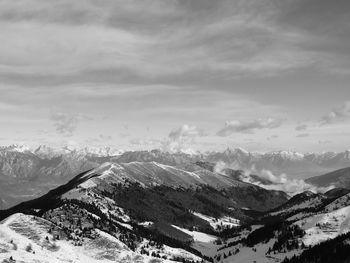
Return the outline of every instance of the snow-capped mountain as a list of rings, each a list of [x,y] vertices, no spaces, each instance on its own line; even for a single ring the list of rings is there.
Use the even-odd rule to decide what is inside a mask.
[[[3,151],[7,151],[20,152],[24,153],[27,152],[31,152],[30,148],[25,145],[13,144],[12,145],[6,146],[0,146],[0,150]]]
[[[76,229],[76,232],[66,232],[65,226],[59,226],[53,222],[41,217],[32,216],[19,213],[11,216],[0,224],[0,249],[1,247],[0,259],[3,262],[26,262],[30,263],[53,262],[59,263],[64,262],[71,262],[84,263],[89,262],[93,263],[116,262],[140,262],[145,263],[160,262],[175,262],[169,259],[174,259],[180,261],[186,260],[186,262],[200,262],[201,258],[183,249],[170,247],[165,245],[157,245],[150,240],[142,239],[143,243],[148,246],[147,254],[142,252],[140,248],[134,250],[130,248],[119,239],[105,231],[95,228],[90,228],[86,225],[84,230]]]
[[[186,189],[190,188],[194,188],[204,185],[223,191],[227,191],[227,196],[234,200],[237,207],[249,207],[255,210],[265,210],[275,206],[279,203],[283,202],[287,199],[287,195],[280,191],[269,191],[258,186],[240,181],[226,175],[211,172],[198,166],[192,166],[193,171],[189,171],[172,166],[162,164],[155,162],[132,162],[128,163],[106,163],[93,170],[96,173],[101,174],[101,176],[93,178],[86,182],[86,187],[104,184],[111,184],[126,183],[126,182],[139,184],[145,187],[163,186],[175,188],[182,188]]]
[[[223,162],[232,168],[258,172],[262,170],[269,170],[278,175],[283,174],[287,174],[293,178],[300,178],[304,179],[310,177],[333,171],[334,170],[350,166],[350,155],[348,150],[340,153],[331,152],[319,153],[306,153],[306,154],[290,151],[277,151],[264,153],[254,152],[250,152],[240,149],[230,150],[232,149],[228,149],[223,152],[215,152],[209,153],[205,156],[205,160],[211,162]]]
[[[153,161],[164,164],[177,166],[186,165],[190,162],[201,160],[211,162],[223,162],[232,168],[252,171],[253,170],[259,171],[265,169],[277,174],[285,173],[293,177],[306,178],[332,171],[338,169],[350,166],[350,150],[338,153],[334,152],[314,153],[300,153],[292,151],[278,151],[262,153],[260,152],[249,152],[241,148],[232,149],[228,148],[222,152],[194,153],[191,154],[182,152],[174,153],[165,152],[160,150],[144,151],[131,151],[125,152],[119,149],[115,149],[108,147],[96,147],[74,148],[67,146],[60,148],[55,148],[43,145],[31,150],[28,146],[18,145],[12,145],[5,147],[0,147],[0,152],[14,152],[18,153],[31,154],[42,159],[51,159],[62,155],[71,156],[82,156],[92,158],[112,158],[122,163],[138,161],[143,162],[148,162]]]
[[[26,260],[26,262],[45,262],[45,258],[51,258],[53,263],[74,260],[78,262],[106,262],[110,260],[118,262],[155,262],[200,262],[204,260],[208,262],[281,262],[295,256],[303,256],[303,252],[310,250],[329,239],[337,239],[350,232],[350,192],[345,189],[335,189],[323,194],[304,192],[288,200],[279,192],[266,190],[250,184],[240,182],[229,176],[212,172],[198,165],[196,171],[187,171],[176,167],[153,162],[107,163],[78,175],[68,182],[40,197],[0,212],[0,256],[1,260]],[[274,207],[258,211],[262,206],[262,200],[274,203]],[[279,204],[272,200],[279,196]]]
[[[71,147],[55,148],[43,145],[31,150],[28,146],[12,145],[5,147],[0,147],[0,196],[3,200],[3,206],[8,207],[22,201],[36,197],[69,180],[76,174],[98,166],[105,162],[121,163],[144,162],[156,162],[164,165],[168,165],[191,172],[197,169],[196,163],[200,161],[223,164],[224,168],[234,170],[241,169],[257,175],[264,170],[268,170],[277,175],[287,173],[290,179],[294,176],[307,177],[333,171],[333,167],[339,168],[350,165],[349,156],[349,150],[342,153],[303,154],[287,151],[264,153],[249,152],[240,148],[232,150],[228,149],[223,152],[214,152],[202,154],[170,153],[158,150],[146,151],[134,151],[124,152],[118,149],[104,148],[90,148],[76,149]],[[262,178],[256,175],[254,181],[265,184],[266,178],[261,182]]]
[[[190,245],[194,242],[213,242],[223,233],[253,219],[246,209],[266,210],[284,203],[287,199],[284,193],[266,190],[257,186],[240,182],[221,174],[213,173],[198,166],[196,171],[186,171],[179,168],[154,162],[131,162],[122,164],[114,163],[107,163],[75,177],[67,183],[36,199],[22,203],[7,210],[0,211],[0,220],[5,219],[0,226],[0,259],[13,258],[21,260],[34,250],[37,255],[28,255],[29,262],[39,262],[54,252],[53,259],[59,262],[67,259],[67,251],[71,251],[69,257],[75,257],[78,261],[85,260],[108,260],[124,261],[126,256],[133,262],[137,258],[139,262],[149,262],[157,257],[159,262],[167,260],[185,262],[199,262],[203,259],[212,260]],[[12,251],[13,243],[17,249]],[[31,249],[26,247],[31,243]],[[41,251],[36,252],[40,247]]]
[[[36,148],[37,149],[31,150],[32,153],[43,158],[50,158],[62,155],[69,154],[73,154],[86,156],[103,157],[116,156],[121,155],[124,151],[119,149],[115,149],[110,147],[93,147],[75,148],[67,146],[66,146],[59,148],[55,148],[44,145],[41,145]]]

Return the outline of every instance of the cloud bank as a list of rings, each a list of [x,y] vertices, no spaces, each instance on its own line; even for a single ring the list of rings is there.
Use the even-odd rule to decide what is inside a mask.
[[[228,136],[234,133],[253,133],[257,130],[264,129],[273,129],[281,126],[283,120],[279,119],[271,118],[267,118],[265,119],[259,119],[251,121],[227,121],[224,128],[223,128],[217,132],[218,137],[219,136]]]
[[[217,162],[213,170],[218,173],[223,173],[225,168],[229,168],[235,170],[242,170],[243,172],[239,178],[244,182],[250,183],[264,188],[270,190],[284,191],[290,195],[294,195],[308,190],[315,192],[325,192],[335,187],[326,187],[328,188],[314,186],[307,183],[303,180],[299,179],[295,179],[289,178],[287,174],[283,173],[279,175],[275,175],[272,171],[268,170],[269,169],[256,170],[254,166],[249,169],[240,169],[239,165],[233,164],[227,164],[223,162]],[[259,176],[260,180],[255,177],[250,175],[254,175]]]
[[[189,125],[185,124],[177,129],[175,129],[169,133],[168,137],[163,143],[163,149],[170,152],[177,152],[194,153],[195,151],[191,149],[191,145],[195,144],[196,142],[195,143],[196,138],[206,136],[206,133],[201,129],[193,125]]]

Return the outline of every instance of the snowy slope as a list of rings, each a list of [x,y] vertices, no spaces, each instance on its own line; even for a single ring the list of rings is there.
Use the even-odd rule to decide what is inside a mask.
[[[12,256],[16,261],[31,262],[48,262],[52,263],[65,262],[75,262],[79,263],[94,262],[110,262],[112,261],[121,262],[137,260],[140,262],[149,262],[152,258],[139,255],[131,251],[125,245],[115,238],[104,232],[97,230],[97,237],[93,240],[88,240],[86,245],[82,246],[74,246],[71,242],[64,240],[54,240],[53,236],[47,232],[51,225],[51,223],[43,219],[22,214],[15,214],[0,224],[0,248],[2,252],[0,255],[0,260],[8,259]]]
[[[79,263],[118,262],[155,262],[153,257],[144,255],[132,251],[124,244],[121,241],[105,232],[96,229],[94,239],[86,239],[83,245],[75,246],[72,241],[68,241],[64,239],[60,240],[55,239],[53,235],[47,232],[52,227],[52,223],[41,218],[22,214],[14,214],[0,224],[0,262],[11,257],[17,262],[38,263],[50,262],[50,263],[73,262]],[[164,246],[161,251],[162,254],[170,256],[181,256],[197,260],[201,259],[183,250]],[[175,262],[169,260],[157,259],[157,262]],[[157,253],[161,250],[155,250]]]
[[[317,244],[323,241],[337,237],[339,235],[346,233],[350,231],[350,205],[342,208],[335,210],[331,212],[319,214],[300,220],[295,223],[305,230],[306,234],[303,238],[303,243],[308,246]]]

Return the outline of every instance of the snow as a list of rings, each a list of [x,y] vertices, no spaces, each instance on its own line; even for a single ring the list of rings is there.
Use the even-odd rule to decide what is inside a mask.
[[[98,185],[94,182],[92,181],[94,180],[89,179],[91,180],[88,180],[84,182],[81,184],[79,185],[83,188],[86,189],[95,187]]]
[[[161,168],[170,172],[174,171],[173,170],[181,172],[183,174],[185,174],[200,179],[200,176],[197,174],[193,172],[189,172],[178,168],[173,166],[162,164],[156,162],[152,162],[152,163]]]
[[[172,225],[172,226],[185,233],[193,237],[194,241],[206,242],[206,243],[215,241],[217,238],[217,237],[200,232],[196,231],[191,231],[183,228],[177,227],[179,226]]]
[[[48,229],[52,226],[51,222],[37,217],[21,214],[15,214],[0,223],[0,263],[12,257],[18,262],[35,263],[61,263],[65,262],[84,263],[132,262],[148,263],[153,262],[154,258],[149,256],[141,255],[132,251],[121,241],[105,232],[95,229],[97,236],[95,239],[85,239],[82,246],[74,246],[71,241],[63,240],[65,239],[53,241],[52,236],[48,233]],[[173,253],[197,260],[201,260],[197,256],[180,249],[165,247],[165,251],[170,255]],[[55,244],[55,250],[50,249],[47,244]],[[157,259],[157,262],[174,262],[169,260]],[[27,247],[30,243],[32,251],[28,251]],[[45,240],[47,235],[50,241]]]
[[[158,254],[162,257],[165,256],[169,259],[171,259],[175,257],[180,257],[191,260],[199,261],[203,260],[201,258],[183,249],[179,248],[174,248],[166,245],[162,245],[161,248],[155,246],[151,246],[149,240],[145,239],[143,239],[143,240],[139,245],[136,250],[136,251],[140,253],[141,251],[141,247],[147,247],[147,250],[151,255],[153,251],[154,252]]]
[[[153,223],[152,221],[144,221],[146,222],[141,222],[137,224],[143,226],[145,227],[148,227],[154,224]]]
[[[118,222],[116,223],[130,230],[133,230],[133,227],[129,224]]]
[[[21,153],[30,152],[30,148],[29,147],[25,145],[14,144],[12,145],[11,145],[7,147],[4,147],[9,151],[19,152]]]
[[[329,212],[334,210],[338,209],[347,205],[350,205],[350,194],[347,194],[337,199],[328,205],[326,206],[325,211]]]
[[[247,247],[238,246],[224,250],[220,251],[221,258],[223,258],[224,252],[227,256],[230,250],[232,252],[237,248],[239,249],[239,253],[236,254],[223,260],[222,262],[227,263],[241,263],[250,262],[265,263],[278,262],[282,262],[285,257],[292,257],[293,255],[300,254],[302,250],[294,250],[284,253],[279,253],[268,255],[265,254],[272,245],[273,245],[276,240],[272,239],[267,243],[263,244],[259,244],[254,247],[256,250],[255,252],[253,248]]]
[[[350,231],[350,206],[346,206],[346,207],[330,212],[316,215],[300,220],[295,223],[305,230],[306,234],[302,239],[305,245],[314,245],[326,240],[334,238],[342,234],[346,233]]]
[[[237,219],[227,216],[217,219],[213,217],[208,216],[197,212],[193,212],[194,215],[206,221],[210,224],[212,228],[216,230],[219,227],[217,226],[224,227],[236,227],[240,225],[240,221]]]

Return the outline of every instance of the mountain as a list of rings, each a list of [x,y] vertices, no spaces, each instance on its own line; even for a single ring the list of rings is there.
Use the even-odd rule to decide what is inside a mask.
[[[74,259],[78,262],[94,262],[110,260],[120,262],[164,262],[200,262],[204,259],[209,262],[281,262],[293,257],[303,257],[304,253],[331,239],[338,243],[337,238],[350,231],[350,192],[345,189],[334,189],[323,194],[319,194],[308,191],[294,196],[288,200],[286,194],[276,191],[269,191],[260,187],[240,181],[233,175],[212,172],[208,163],[198,162],[192,164],[190,170],[153,161],[147,162],[131,161],[126,163],[108,162],[82,173],[44,195],[0,212],[0,260],[14,259],[29,262],[45,262],[46,257],[56,262],[62,262]]]
[[[305,180],[307,183],[312,184],[319,187],[327,187],[331,186],[347,188],[350,189],[350,167],[340,169],[329,173],[318,176],[312,177]]]
[[[145,239],[141,240],[147,247],[147,251],[141,244],[139,249],[131,249],[119,239],[105,231],[98,229],[91,230],[86,221],[82,231],[78,227],[74,233],[68,231],[63,227],[58,226],[50,221],[40,217],[26,215],[24,214],[14,214],[0,224],[0,259],[3,262],[25,262],[29,263],[60,262],[79,262],[83,263],[88,262],[143,262],[147,263],[162,262],[189,262],[200,262],[201,258],[182,249],[157,244]]]
[[[242,170],[236,170],[229,168],[224,168],[219,171],[219,172],[233,179],[241,182],[245,182],[248,177],[250,181],[254,182],[254,184],[260,185],[264,185],[266,186],[274,184],[273,182],[267,179],[257,175],[251,174],[248,173]],[[202,161],[197,161],[195,164],[203,168],[212,172],[216,171],[216,165],[213,163]]]
[[[197,166],[196,171],[188,171],[172,166],[151,162],[107,163],[78,175],[66,183],[38,198],[22,203],[7,210],[0,211],[0,220],[4,220],[0,226],[0,257],[13,257],[21,259],[34,250],[36,254],[31,259],[40,261],[54,251],[57,260],[67,260],[67,251],[71,251],[70,257],[81,257],[81,260],[94,260],[98,258],[122,261],[124,255],[132,261],[138,258],[140,262],[147,262],[153,258],[169,259],[184,262],[195,262],[209,258],[193,246],[194,242],[215,241],[223,232],[254,220],[254,213],[247,210],[248,208],[264,211],[282,204],[287,200],[287,196],[282,192],[266,190],[257,186],[235,180],[226,175],[214,173]],[[11,251],[14,243],[17,247],[16,252]],[[36,251],[43,246],[41,252]],[[105,246],[111,248],[106,251]],[[26,249],[29,243],[31,248]]]
[[[253,152],[249,152],[242,149],[228,149],[223,152],[216,152],[208,153],[204,158],[206,161],[215,163],[222,162],[226,164],[226,166],[237,170],[239,169],[254,172],[258,172],[264,170],[269,170],[278,175],[285,173],[286,174],[293,178],[305,178],[329,172],[337,169],[346,167],[350,165],[350,151],[348,150],[344,152],[337,153],[333,152],[317,153],[306,153],[306,154],[290,151],[279,151],[263,153]]]
[[[350,256],[348,252],[348,243],[350,235],[350,193],[342,195],[343,190],[340,189],[324,195],[315,194],[308,191],[300,194],[287,201],[287,203],[267,213],[258,219],[249,226],[242,227],[221,241],[221,246],[216,247],[213,258],[220,262],[260,262],[264,263],[279,262],[287,263],[291,262],[349,262]],[[328,248],[328,251],[320,251],[320,248]],[[333,261],[330,257],[333,255]]]
[[[0,148],[0,197],[4,202],[5,206],[8,207],[22,201],[31,199],[35,197],[39,196],[65,182],[72,178],[72,175],[98,166],[100,161],[98,158],[89,158],[86,156],[75,153],[67,153],[62,155],[58,155],[46,157],[36,154],[30,151],[21,151],[13,150],[13,148]]]
[[[305,251],[298,256],[294,256],[290,259],[283,260],[283,263],[315,263],[319,262],[326,263],[335,263],[333,262],[342,263],[347,263],[350,261],[350,257],[349,253],[350,249],[350,234],[344,234],[335,238],[321,243]]]
[[[154,262],[157,257],[158,263],[167,260],[185,262],[199,262],[203,259],[214,262],[280,262],[295,255],[298,256],[320,244],[330,238],[336,240],[349,230],[350,195],[346,195],[336,198],[325,207],[298,219],[288,220],[263,225],[258,221],[249,226],[243,226],[239,220],[226,216],[218,220],[195,210],[189,210],[194,217],[193,225],[183,218],[181,213],[172,214],[178,219],[170,219],[166,222],[144,221],[135,218],[131,209],[124,209],[124,204],[117,201],[125,192],[116,199],[102,197],[103,192],[88,181],[104,176],[92,170],[76,177],[70,182],[40,198],[20,205],[13,209],[7,215],[1,214],[7,218],[0,223],[0,260],[13,259],[28,262],[44,262],[48,257],[54,262],[64,262],[74,259],[78,262],[100,262],[104,260],[113,260],[119,262]],[[305,193],[292,202],[306,202],[308,197],[312,198],[311,193]],[[213,228],[225,225],[229,227],[215,232]],[[147,196],[145,202],[152,203]],[[136,191],[127,197],[135,196]]]
[[[206,162],[214,164],[213,170],[219,171],[222,167],[222,173],[227,173],[237,180],[242,180],[242,175],[250,173],[250,182],[263,185],[272,184],[267,179],[259,176],[260,173],[267,169],[278,175],[286,173],[290,176],[306,177],[331,171],[332,167],[342,168],[345,164],[349,165],[349,151],[341,153],[303,154],[285,151],[265,153],[252,153],[239,148],[234,150],[228,149],[223,152],[216,152],[189,154],[181,152],[175,153],[164,152],[159,150],[145,151],[134,151],[124,152],[120,150],[107,147],[100,148],[88,147],[76,149],[70,147],[54,148],[43,145],[32,149],[17,144],[5,147],[0,147],[0,197],[3,201],[1,206],[5,208],[19,203],[19,202],[37,197],[54,188],[72,179],[73,175],[98,166],[106,162],[121,163],[144,162],[156,162],[160,164],[168,165],[192,172],[198,168],[198,162]],[[243,171],[235,174],[228,170],[234,171],[238,170]]]

